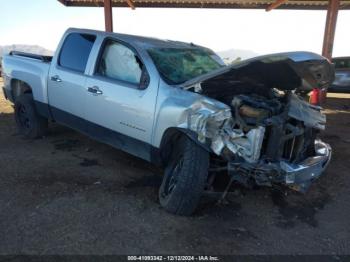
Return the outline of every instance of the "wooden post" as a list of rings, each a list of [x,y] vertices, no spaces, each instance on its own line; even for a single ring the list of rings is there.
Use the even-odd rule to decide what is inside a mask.
[[[329,59],[333,58],[332,57],[333,47],[335,34],[336,26],[337,19],[340,2],[340,0],[329,0],[329,4],[328,6],[326,22],[324,36],[323,44],[322,55]]]
[[[287,2],[287,0],[276,0],[275,2],[268,6],[268,7],[264,10],[268,12],[278,7]]]
[[[105,31],[108,32],[113,32],[113,22],[112,5],[112,0],[104,0],[104,7],[105,25]]]

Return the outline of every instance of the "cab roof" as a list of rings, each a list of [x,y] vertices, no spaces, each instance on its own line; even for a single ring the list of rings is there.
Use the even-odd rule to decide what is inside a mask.
[[[125,34],[115,33],[111,33],[103,31],[94,30],[86,29],[73,28],[69,28],[66,33],[74,33],[93,34],[98,36],[107,37],[112,37],[130,44],[137,47],[145,49],[156,48],[204,48],[206,47],[199,46],[192,43],[181,42],[181,41],[166,40],[150,37],[141,36]]]

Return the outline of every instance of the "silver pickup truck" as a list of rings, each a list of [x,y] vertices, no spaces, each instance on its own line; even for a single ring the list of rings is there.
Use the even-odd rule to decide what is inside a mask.
[[[224,175],[230,177],[229,181],[265,186],[284,185],[296,190],[305,191],[313,180],[322,174],[331,158],[331,148],[316,137],[319,131],[325,129],[326,120],[319,107],[310,105],[295,94],[295,90],[305,83],[316,88],[327,88],[334,79],[334,68],[325,58],[313,53],[305,52],[283,53],[259,57],[228,66],[211,50],[197,45],[174,41],[79,29],[69,29],[64,35],[54,56],[50,57],[13,52],[3,58],[4,90],[5,97],[15,104],[15,119],[20,133],[29,138],[36,138],[44,135],[51,120],[70,127],[102,142],[163,167],[164,175],[159,191],[160,204],[169,212],[184,215],[193,213],[204,190],[210,190],[215,180]]]

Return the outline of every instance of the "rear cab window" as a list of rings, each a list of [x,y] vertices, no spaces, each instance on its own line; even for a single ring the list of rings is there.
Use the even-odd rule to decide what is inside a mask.
[[[66,38],[62,46],[58,61],[58,65],[64,68],[78,72],[84,73],[93,45],[96,39],[95,35],[75,33],[70,33]]]

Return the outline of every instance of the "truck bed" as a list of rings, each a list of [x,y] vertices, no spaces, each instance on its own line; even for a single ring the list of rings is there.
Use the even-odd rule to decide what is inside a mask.
[[[32,87],[33,96],[36,101],[48,104],[47,93],[47,80],[52,58],[51,56],[45,56],[36,54],[20,52],[16,51],[11,51],[10,53],[4,56],[2,61],[3,67],[4,87],[4,91],[7,95],[7,97],[10,101],[14,102],[12,95],[14,91],[13,85],[15,85],[17,80],[21,81],[25,78],[25,83]]]
[[[53,57],[51,56],[47,56],[31,53],[22,52],[18,51],[12,51],[8,54],[11,56],[18,56],[30,58],[40,60],[44,62],[51,62]]]

